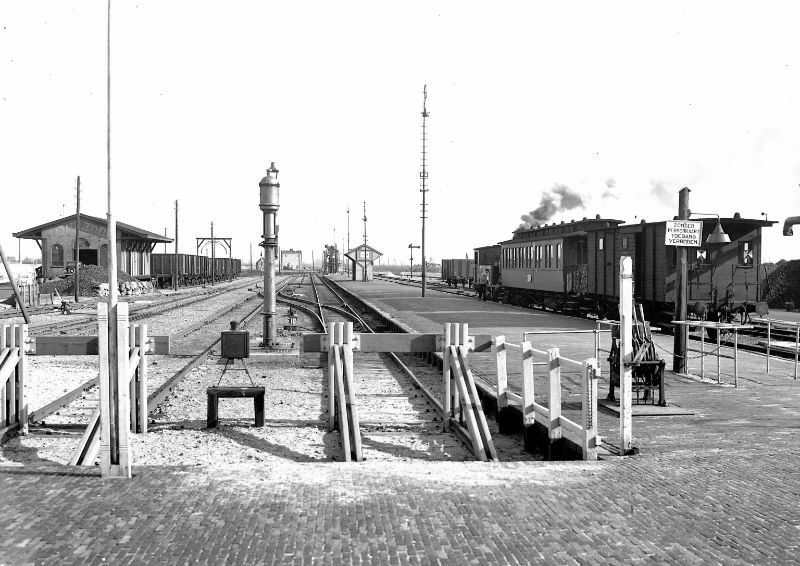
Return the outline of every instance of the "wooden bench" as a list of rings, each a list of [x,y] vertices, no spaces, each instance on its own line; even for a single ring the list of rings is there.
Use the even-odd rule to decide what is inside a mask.
[[[255,422],[255,427],[263,427],[264,423],[264,409],[265,387],[227,387],[213,386],[207,388],[207,427],[212,428],[216,427],[218,423],[218,404],[219,398],[245,398],[250,397],[254,398]]]

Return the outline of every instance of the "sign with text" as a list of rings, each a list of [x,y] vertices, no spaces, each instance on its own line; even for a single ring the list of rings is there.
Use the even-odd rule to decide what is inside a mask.
[[[703,221],[674,220],[676,221],[666,221],[666,227],[665,244],[674,246],[701,247]]]

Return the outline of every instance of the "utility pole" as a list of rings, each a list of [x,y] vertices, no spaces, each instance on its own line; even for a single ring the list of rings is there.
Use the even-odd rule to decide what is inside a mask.
[[[366,213],[366,204],[364,200],[363,205],[363,211],[364,233],[364,258],[363,281],[366,282],[367,280],[367,233],[366,224],[367,220]]]
[[[249,245],[249,249],[250,263],[249,261],[250,267],[250,271],[253,271],[253,260],[252,247],[252,243],[251,241]]]
[[[168,253],[167,252],[167,243],[165,240],[164,244],[164,254]],[[166,239],[167,235],[167,227],[165,227],[164,232],[165,239]]]
[[[214,286],[215,272],[215,251],[214,230],[214,224],[211,220],[211,285]]]
[[[422,264],[422,275],[421,296],[425,298],[427,273],[425,257],[425,232],[427,212],[426,207],[427,179],[428,175],[427,171],[426,152],[426,121],[429,116],[426,106],[427,96],[427,85],[424,85],[424,96],[422,116],[422,170],[420,174],[422,187],[420,191],[422,194],[422,235],[421,242]]]
[[[79,252],[80,248],[79,240],[80,222],[80,175],[77,178],[77,189],[76,212],[76,223],[75,227],[76,231],[75,240],[75,284],[74,299],[77,304],[79,301],[79,270],[80,256]]]
[[[351,248],[350,247],[350,210],[348,202],[347,213],[347,252],[349,252]],[[352,277],[351,276],[350,270],[352,262],[351,260],[348,260],[347,269],[348,278]]]
[[[178,200],[175,200],[175,234],[174,261],[173,270],[172,287],[174,291],[177,291],[178,285],[178,277],[179,273],[178,266]]]

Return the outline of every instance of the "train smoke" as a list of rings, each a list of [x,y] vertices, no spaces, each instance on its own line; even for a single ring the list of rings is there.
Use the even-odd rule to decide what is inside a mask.
[[[606,189],[602,194],[601,197],[605,199],[606,198],[611,198],[618,199],[619,197],[615,194],[613,190],[616,186],[616,182],[614,178],[609,178],[605,181]]]
[[[666,188],[664,182],[651,180],[650,196],[651,195],[655,197],[665,205],[670,206],[675,204],[675,197],[672,191]]]
[[[553,217],[556,213],[585,206],[581,195],[571,190],[568,186],[561,184],[557,184],[548,192],[543,192],[539,206],[527,214],[521,216],[522,222],[517,230],[525,230],[537,225],[544,224]]]

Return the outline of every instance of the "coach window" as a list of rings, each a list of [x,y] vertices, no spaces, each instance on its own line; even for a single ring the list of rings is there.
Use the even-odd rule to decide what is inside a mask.
[[[598,248],[599,250],[603,250],[604,248],[604,239],[603,237],[599,237],[598,240]]]
[[[621,239],[621,247],[623,250],[627,250],[628,246],[628,238],[623,236]]]
[[[52,267],[64,267],[64,254],[62,245],[58,244],[53,244],[52,249],[51,259],[51,263]]]
[[[555,245],[555,266],[558,270],[562,267],[561,262],[561,245],[560,243]]]

